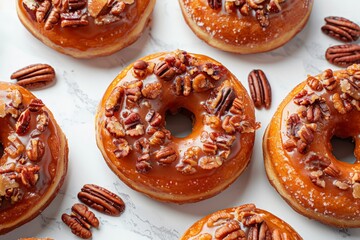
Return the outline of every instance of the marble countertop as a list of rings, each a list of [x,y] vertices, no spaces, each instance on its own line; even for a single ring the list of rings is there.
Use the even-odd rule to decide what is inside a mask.
[[[17,69],[35,63],[48,63],[56,69],[57,79],[55,86],[32,92],[49,107],[68,138],[69,148],[69,170],[64,184],[55,200],[35,219],[0,238],[6,240],[15,240],[21,237],[50,237],[56,239],[78,239],[61,220],[61,214],[65,212],[69,213],[72,205],[78,202],[76,195],[85,183],[95,183],[119,194],[126,203],[126,211],[119,217],[111,217],[95,212],[100,221],[100,229],[93,229],[93,239],[149,239],[172,240],[178,239],[187,228],[197,220],[214,211],[246,203],[255,203],[258,207],[269,211],[286,221],[295,228],[304,239],[324,239],[328,240],[349,239],[360,239],[360,229],[340,229],[327,226],[299,215],[289,206],[269,184],[264,169],[261,145],[263,133],[279,103],[293,87],[306,78],[307,74],[316,74],[327,68],[337,69],[325,60],[324,53],[329,46],[341,43],[323,34],[320,29],[324,22],[324,17],[333,15],[342,16],[360,23],[358,12],[353,9],[360,9],[360,1],[356,0],[339,1],[335,0],[316,0],[309,22],[305,29],[286,45],[272,52],[245,56],[223,52],[207,45],[196,37],[185,23],[177,1],[158,0],[153,15],[151,25],[136,43],[111,56],[88,60],[80,60],[60,54],[44,45],[32,36],[22,25],[16,16],[15,1],[0,0],[0,80],[10,81],[9,76]],[[261,127],[256,133],[256,140],[251,163],[244,173],[226,190],[214,197],[197,203],[180,205],[158,202],[132,190],[119,180],[113,172],[109,169],[96,145],[94,117],[99,102],[108,85],[125,66],[143,56],[160,51],[171,51],[179,48],[191,52],[205,54],[219,61],[233,72],[248,90],[247,75],[253,69],[260,68],[266,73],[271,84],[273,93],[273,101],[270,110],[256,110],[257,121],[261,122]]]

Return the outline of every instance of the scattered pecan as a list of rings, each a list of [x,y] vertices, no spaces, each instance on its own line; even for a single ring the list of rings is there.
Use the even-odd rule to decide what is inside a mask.
[[[115,111],[117,111],[120,107],[121,101],[124,94],[124,89],[121,87],[119,86],[114,89],[105,103],[105,114],[108,118],[109,117],[113,116]]]
[[[248,80],[251,96],[255,105],[255,107],[260,108],[264,106],[267,110],[270,106],[271,102],[271,88],[267,78],[265,74],[262,70],[258,70],[256,69],[254,70],[253,70],[249,73]]]
[[[31,119],[31,114],[29,109],[28,108],[22,112],[15,125],[15,130],[18,135],[23,135],[28,131]]]
[[[213,113],[217,115],[217,116],[221,116],[226,110],[235,98],[235,94],[233,88],[230,86],[226,86],[226,85],[222,87],[221,87],[218,92],[215,99],[211,102],[210,107],[213,111]]]
[[[141,78],[144,78],[147,74],[147,69],[149,65],[146,61],[140,60],[138,60],[134,63],[133,68],[133,72],[134,76]]]
[[[175,161],[178,157],[176,151],[171,147],[164,147],[157,151],[155,157],[159,163],[164,164],[170,164]]]
[[[175,90],[175,94],[179,96],[182,95],[187,96],[191,93],[192,87],[192,85],[190,77],[186,75],[187,76],[178,76],[176,77],[174,82]]]
[[[44,142],[40,139],[34,138],[36,139],[30,139],[26,149],[26,154],[30,161],[34,161],[35,162],[41,160],[41,159],[45,152],[45,146]]]
[[[92,208],[100,212],[110,215],[114,216],[119,215],[123,212],[125,208],[125,204],[119,196],[112,192],[102,187],[98,186],[94,184],[85,184],[81,190],[78,194],[79,200],[87,205]]]
[[[343,17],[329,16],[324,19],[326,23],[321,29],[324,33],[331,37],[339,40],[345,42],[350,42],[355,41],[359,38],[360,34],[360,26],[355,23]]]
[[[340,189],[342,190],[346,190],[350,188],[351,186],[348,184],[344,182],[338,180],[334,180],[333,182],[333,186],[334,185]]]
[[[150,83],[144,86],[142,90],[141,91],[142,95],[146,98],[151,99],[155,99],[161,94],[162,90],[162,84],[160,82],[156,82],[154,83]]]
[[[83,225],[79,219],[74,216],[69,215],[65,213],[63,213],[61,218],[64,223],[70,228],[72,233],[79,237],[83,239],[88,239],[92,237],[92,234],[90,230],[84,226]]]
[[[323,172],[329,176],[335,177],[339,177],[341,172],[339,168],[334,165],[334,163],[332,163],[324,169]]]
[[[41,110],[43,106],[44,107],[45,106],[43,102],[42,101],[42,100],[35,98],[31,100],[28,107],[30,108],[28,109],[32,112],[37,112]]]
[[[210,8],[214,9],[218,9],[222,7],[222,0],[208,0],[208,5],[209,3]]]
[[[85,205],[77,203],[78,204],[74,204],[71,209],[72,210],[72,214],[70,215],[77,217],[89,230],[92,226],[93,227],[97,228],[99,225],[99,221],[93,212],[88,209]]]
[[[176,73],[172,66],[170,65],[165,61],[161,61],[156,64],[154,70],[154,74],[160,78],[163,79],[167,81],[171,80],[175,75]]]
[[[131,148],[127,141],[123,138],[115,138],[117,139],[113,139],[113,143],[115,146],[116,147],[113,152],[115,155],[115,157],[119,159],[127,156],[130,152]]]
[[[199,159],[199,167],[203,168],[201,169],[209,170],[213,169],[218,168],[222,165],[223,162],[221,157],[217,156],[204,156]]]
[[[346,44],[344,45],[339,45],[333,46],[328,48],[325,54],[326,59],[331,63],[338,66],[342,67],[346,67],[351,65],[353,64],[360,63],[360,45],[356,44]]]

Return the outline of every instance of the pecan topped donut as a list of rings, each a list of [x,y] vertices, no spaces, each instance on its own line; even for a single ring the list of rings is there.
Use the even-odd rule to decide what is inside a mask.
[[[302,240],[298,233],[290,226],[285,222],[274,215],[264,210],[258,208],[253,204],[245,204],[238,207],[230,208],[215,212],[201,219],[192,225],[179,240],[201,240],[224,239],[263,240]]]
[[[56,195],[60,188],[66,174],[67,168],[68,151],[66,138],[57,124],[51,112],[46,107],[43,102],[35,97],[27,90],[17,85],[0,82],[0,234],[3,234],[25,223],[38,215],[52,200]]]
[[[297,86],[285,99],[279,107],[267,129],[263,140],[263,144],[266,172],[271,183],[287,202],[297,211],[306,216],[328,224],[340,227],[360,227],[360,167],[359,163],[360,155],[359,143],[360,129],[359,123],[360,119],[360,65],[352,65],[345,70],[333,71],[329,69],[314,77],[310,76],[302,83]],[[333,155],[330,141],[333,136],[344,138],[352,138],[355,142],[355,163],[342,162]]]
[[[89,58],[111,54],[124,48],[136,41],[140,36],[143,30],[148,23],[151,14],[155,4],[155,0],[52,0],[17,0],[17,12],[20,19],[24,26],[37,38],[47,45],[62,53],[66,54],[79,58]]]
[[[243,54],[257,53],[269,51],[282,46],[293,38],[297,33],[301,31],[307,22],[312,9],[313,0],[179,0],[183,15],[187,23],[197,36],[212,46],[225,51]]]
[[[254,132],[256,127],[253,104],[246,91],[234,76],[222,65],[209,57],[187,53],[183,51],[153,54],[137,61],[121,72],[108,88],[100,104],[97,114],[96,121],[97,143],[106,161],[113,171],[127,184],[134,189],[160,200],[180,203],[197,201],[213,196],[225,188],[237,178],[249,163],[254,141]],[[165,116],[169,113],[175,113],[180,110],[184,110],[193,116],[193,130],[187,137],[182,138],[174,137],[166,127]]]

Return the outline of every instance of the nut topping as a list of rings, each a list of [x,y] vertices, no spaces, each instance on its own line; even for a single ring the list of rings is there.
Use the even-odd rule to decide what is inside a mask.
[[[208,2],[209,6],[213,9],[218,9],[222,7],[222,0],[208,0]]]
[[[342,67],[346,67],[351,65],[353,64],[360,63],[360,45],[356,44],[346,44],[344,45],[339,45],[333,46],[328,48],[325,54],[326,59],[331,63],[338,66]]]
[[[165,61],[163,61],[156,64],[154,70],[154,74],[160,78],[169,81],[167,80],[171,80],[175,75],[176,74],[174,69]]]
[[[85,184],[81,190],[78,194],[78,199],[90,207],[95,209],[100,212],[113,216],[119,215],[123,212],[125,208],[125,204],[121,198],[112,192],[102,187],[92,184]]]
[[[359,38],[360,34],[360,26],[355,23],[347,19],[342,17],[331,16],[325,18],[326,23],[321,29],[324,33],[331,37],[339,40],[345,42],[350,42],[355,41]]]
[[[28,109],[26,109],[26,110],[22,112],[15,125],[16,133],[20,135],[24,135],[27,131],[28,130],[31,118],[30,110]]]
[[[199,161],[199,165],[202,169],[209,170],[213,169],[218,168],[222,165],[222,158],[218,156],[202,156]]]
[[[30,161],[36,161],[34,162],[41,160],[42,156],[44,155],[45,149],[45,145],[41,139],[30,139],[30,140],[26,149],[26,154]]]
[[[265,74],[262,70],[254,70],[252,71],[251,71],[248,77],[248,81],[251,95],[252,98],[256,108],[260,108],[264,106],[267,110],[270,106],[271,102],[271,88],[269,83]]]
[[[31,112],[37,112],[41,110],[43,106],[44,107],[45,106],[43,102],[42,101],[42,100],[35,98],[36,99],[32,99],[30,102],[28,107]]]
[[[122,87],[116,87],[112,92],[106,102],[105,105],[106,116],[109,117],[113,116],[114,112],[118,110],[119,109],[121,100],[124,94],[124,91]]]
[[[171,147],[165,147],[156,152],[156,153],[155,157],[159,163],[164,164],[170,164],[176,160],[177,158],[177,154],[175,150]]]
[[[72,233],[79,237],[83,239],[88,239],[92,237],[92,234],[90,230],[82,224],[80,220],[74,216],[71,216],[67,214],[63,214],[61,218],[62,218],[62,221],[71,229]]]
[[[218,92],[216,97],[211,104],[210,107],[217,116],[221,116],[226,110],[234,99],[235,98],[235,94],[233,88],[224,84],[224,85]]]
[[[162,86],[160,82],[154,82],[156,83],[151,83],[144,86],[144,87],[141,91],[142,95],[146,98],[151,99],[155,99],[160,95],[162,90]]]

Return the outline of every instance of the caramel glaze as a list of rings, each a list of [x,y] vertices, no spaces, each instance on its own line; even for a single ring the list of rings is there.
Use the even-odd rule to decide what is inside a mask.
[[[161,94],[154,100],[142,98],[137,105],[126,105],[126,100],[122,99],[120,110],[114,114],[118,119],[123,113],[132,111],[138,112],[146,130],[149,126],[144,119],[151,107],[162,116],[161,126],[165,126],[165,112],[170,111],[175,112],[183,107],[193,113],[195,117],[191,134],[183,138],[177,138],[173,136],[162,145],[173,148],[177,154],[177,160],[168,165],[159,163],[154,160],[155,153],[159,150],[161,146],[152,146],[150,151],[151,159],[151,169],[145,173],[141,173],[136,170],[136,164],[139,154],[135,151],[130,151],[129,155],[121,159],[117,159],[114,154],[115,145],[111,143],[113,138],[105,128],[105,112],[104,107],[107,100],[115,87],[127,85],[126,83],[135,79],[132,73],[133,64],[124,69],[109,86],[100,104],[96,117],[97,143],[102,152],[105,159],[113,171],[128,185],[132,188],[159,200],[181,203],[198,201],[213,196],[225,188],[237,178],[249,163],[254,141],[255,118],[253,105],[245,89],[229,71],[219,63],[205,56],[193,54],[186,54],[199,66],[206,63],[210,63],[220,67],[220,79],[216,81],[211,79],[215,87],[204,92],[192,92],[187,96],[177,96],[174,91],[174,79],[166,81],[152,73],[142,80],[145,87],[147,83],[160,82],[162,86]],[[207,125],[203,124],[204,115],[207,114],[205,107],[205,102],[214,97],[214,89],[223,84],[225,79],[229,81],[237,96],[243,98],[243,117],[249,123],[251,131],[244,133],[235,132],[236,139],[231,147],[231,153],[219,168],[207,170],[196,167],[196,172],[192,174],[186,174],[177,170],[183,159],[184,152],[191,147],[204,147],[200,139],[203,131],[213,131],[224,132],[220,126],[216,129],[212,129]],[[175,56],[182,51],[153,54],[142,59],[147,62],[157,64],[167,56]],[[127,136],[125,138],[131,147],[139,137],[134,138]],[[200,151],[198,158],[205,156],[204,152]],[[152,136],[146,133],[142,137],[148,138]],[[145,104],[147,101],[150,105]]]
[[[280,219],[276,216],[262,209],[256,208],[255,204],[247,204],[237,207],[220,210],[208,215],[195,223],[184,233],[180,240],[201,239],[224,239],[215,236],[219,234],[222,228],[231,221],[235,224],[240,225],[239,230],[234,230],[235,228],[228,232],[234,237],[234,232],[242,230],[244,235],[239,234],[237,238],[228,238],[231,239],[250,239],[250,229],[254,228],[258,229],[257,234],[261,235],[260,231],[261,225],[266,224],[267,228],[266,239],[278,239],[301,240],[301,236],[289,225],[284,221]],[[252,224],[248,224],[245,222],[255,215],[259,219]],[[263,231],[263,237],[258,239],[265,239]],[[276,236],[280,236],[280,238],[276,238]]]
[[[66,174],[67,169],[68,151],[66,138],[57,124],[51,112],[44,105],[39,112],[30,112],[31,120],[28,129],[24,134],[17,134],[15,125],[18,119],[13,118],[9,113],[4,117],[0,118],[0,141],[5,150],[0,160],[0,171],[4,170],[11,164],[15,164],[15,168],[19,168],[31,166],[37,166],[41,169],[37,172],[38,178],[35,184],[25,185],[19,176],[20,172],[12,171],[4,172],[0,174],[1,187],[0,192],[4,192],[10,181],[17,186],[21,193],[19,199],[13,202],[8,198],[0,197],[2,199],[0,207],[0,234],[3,234],[25,223],[38,215],[52,200],[56,195],[60,188]],[[5,149],[13,144],[8,138],[12,134],[17,137],[25,148],[24,151],[28,146],[29,141],[32,137],[30,135],[36,133],[37,117],[41,112],[47,112],[49,120],[48,124],[41,133],[33,138],[41,140],[44,144],[44,153],[41,158],[36,161],[29,160],[25,151],[15,156],[11,156]],[[22,96],[22,102],[19,108],[20,111],[27,109],[32,99],[37,98],[25,89],[16,85],[0,82],[0,102],[4,103],[8,106],[12,106],[11,101],[6,95],[13,90],[18,90]],[[18,176],[15,180],[10,180],[10,175],[14,174]],[[21,164],[21,159],[26,160]]]
[[[345,113],[340,113],[334,103],[334,93],[344,94],[344,83],[349,79],[355,82],[359,81],[353,76],[360,73],[360,65],[354,65],[345,70],[335,71],[332,78],[330,69],[315,77],[326,83],[324,76],[328,74],[327,78],[336,80],[334,89],[329,90],[325,88],[320,91],[313,91],[324,100],[328,108],[328,117],[321,117],[313,134],[313,141],[307,146],[306,151],[302,153],[296,148],[290,151],[283,148],[289,139],[287,123],[289,116],[298,111],[300,107],[294,103],[294,98],[304,89],[312,91],[306,81],[298,85],[283,101],[280,105],[266,131],[263,141],[263,146],[266,170],[270,182],[288,203],[297,211],[306,216],[328,224],[340,227],[360,227],[360,198],[358,190],[358,172],[360,172],[359,157],[360,148],[359,141],[360,128],[358,124],[360,120],[359,109],[355,106],[359,101],[346,94],[352,109]],[[332,146],[330,141],[333,136],[344,138],[352,137],[355,142],[355,153],[356,160],[354,164],[343,162],[337,159],[332,153]],[[319,184],[315,184],[309,176],[314,169],[304,160],[311,155],[327,159],[335,173],[327,172],[322,168],[323,174],[320,178]],[[357,96],[359,90],[353,90],[352,95]]]
[[[269,13],[268,17],[269,25],[263,28],[255,16],[255,10],[251,10],[248,16],[241,15],[238,9],[233,9],[232,12],[226,12],[225,7],[226,1],[222,1],[222,8],[216,9],[210,8],[207,0],[179,0],[183,15],[187,23],[197,36],[212,46],[225,51],[246,54],[256,53],[269,51],[282,46],[293,38],[297,33],[301,31],[307,22],[311,12],[313,4],[313,0],[286,0],[278,5],[282,8],[277,12]],[[267,0],[259,5],[270,3]]]
[[[89,15],[88,18],[89,24],[86,26],[62,27],[57,23],[51,30],[45,30],[45,21],[38,23],[35,18],[34,13],[29,13],[25,8],[23,4],[24,0],[17,0],[17,8],[18,16],[25,27],[37,38],[49,46],[60,52],[79,58],[89,58],[111,54],[133,43],[139,38],[149,19],[155,4],[155,0],[144,0],[140,1],[136,0],[131,5],[126,5],[125,10],[120,16],[121,20],[112,23],[100,25],[95,24],[94,18]],[[87,11],[86,7],[83,11]]]

